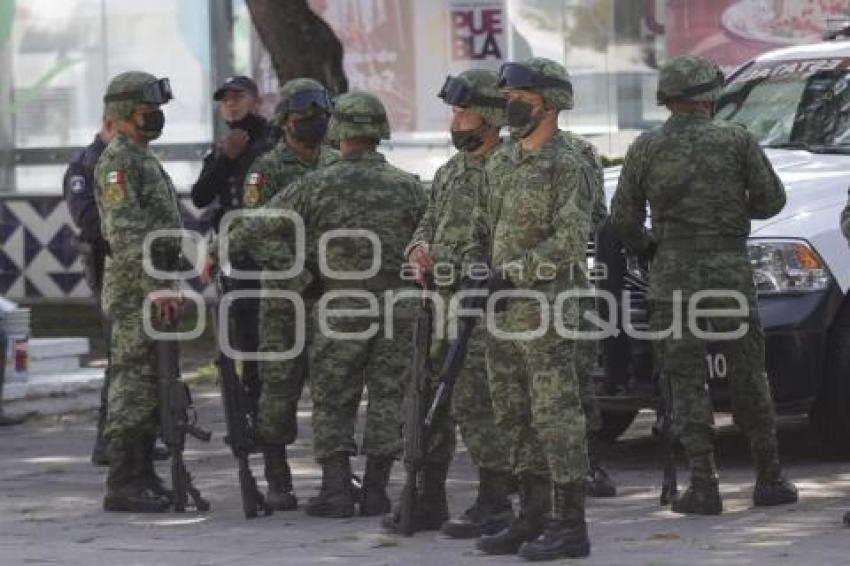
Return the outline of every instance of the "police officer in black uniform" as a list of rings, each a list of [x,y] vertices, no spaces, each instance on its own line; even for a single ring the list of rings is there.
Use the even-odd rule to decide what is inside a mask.
[[[93,172],[98,159],[114,135],[113,126],[105,117],[102,126],[92,143],[75,156],[69,164],[63,179],[63,190],[71,218],[80,232],[78,239],[78,248],[86,280],[99,306],[105,259],[108,252],[108,244],[101,234],[99,213],[95,202]],[[102,323],[102,328],[106,347],[107,365],[101,390],[101,398],[98,416],[97,434],[91,457],[92,463],[101,467],[109,464],[103,432],[106,419],[108,391],[111,369],[110,337],[110,325],[104,316]]]
[[[232,210],[243,208],[243,192],[244,179],[252,162],[259,156],[276,146],[281,134],[279,128],[272,124],[258,113],[261,100],[256,83],[247,76],[235,76],[227,79],[215,92],[213,98],[218,104],[219,114],[231,129],[207,153],[204,158],[203,168],[198,179],[191,189],[191,199],[197,208],[209,207],[204,214],[216,231],[223,215]],[[241,299],[233,303],[231,312],[235,319],[235,336],[231,337],[237,348],[244,352],[257,352],[259,347],[259,299]],[[256,406],[260,390],[259,372],[256,362],[247,361],[242,364],[242,383],[252,397]],[[242,279],[230,281],[231,288],[241,290],[249,289],[259,290],[258,281]],[[235,265],[241,269],[258,270],[258,266],[249,258],[234,258]]]

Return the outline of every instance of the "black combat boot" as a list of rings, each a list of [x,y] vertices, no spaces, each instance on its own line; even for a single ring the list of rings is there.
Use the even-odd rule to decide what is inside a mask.
[[[692,456],[689,462],[691,469],[691,482],[687,490],[671,504],[671,510],[677,513],[707,515],[717,515],[722,513],[722,501],[719,490],[719,483],[713,453],[702,454],[704,455]]]
[[[173,491],[166,488],[164,482],[161,477],[157,474],[154,466],[156,437],[152,435],[145,437],[135,445],[137,457],[136,463],[138,480],[143,487],[148,489],[158,496],[170,506],[173,501]]]
[[[509,472],[503,472],[479,467],[478,473],[479,477],[478,492],[477,498],[471,507],[458,517],[443,523],[441,530],[443,534],[452,538],[461,539],[477,538],[483,535],[492,535],[507,528],[514,519],[513,509],[508,495],[513,475]]]
[[[291,472],[287,459],[286,447],[282,445],[271,445],[265,447],[263,451],[264,463],[264,474],[268,484],[268,489],[266,497],[266,501],[273,510],[280,511],[294,510],[298,508],[298,501],[294,493]]]
[[[599,455],[598,441],[595,434],[592,433],[588,435],[588,457],[589,465],[588,474],[586,482],[587,495],[591,497],[601,498],[612,497],[616,496],[616,486],[602,466],[600,462]]]
[[[394,458],[390,457],[371,456],[367,458],[366,469],[361,490],[360,509],[360,514],[364,516],[379,516],[388,513],[391,509],[391,502],[386,490]]]
[[[777,453],[774,451],[762,453],[756,453],[755,458],[757,477],[753,493],[753,501],[755,506],[772,506],[795,503],[799,500],[797,488],[782,475]]]
[[[305,508],[307,514],[313,516],[335,518],[343,518],[352,517],[355,512],[355,502],[352,495],[351,482],[351,470],[348,453],[337,452],[322,462],[322,482],[319,494],[309,500]]]
[[[424,465],[418,490],[413,520],[414,530],[418,532],[439,530],[444,522],[448,519],[448,507],[445,487],[448,468],[448,463],[428,463]],[[398,532],[400,517],[400,508],[396,507],[392,514],[385,515],[381,522],[382,527],[389,532]]]
[[[520,512],[507,528],[494,535],[484,535],[477,540],[476,547],[487,555],[501,555],[516,554],[523,543],[533,540],[542,534],[546,525],[545,515],[550,508],[550,482],[547,478],[527,473],[523,473],[520,478]]]
[[[554,497],[551,515],[547,522],[546,530],[534,540],[523,544],[518,553],[521,557],[531,561],[548,561],[564,558],[580,558],[590,556],[590,545],[585,518],[585,498],[587,489],[583,480],[564,484],[554,483],[552,488]]]
[[[107,492],[103,501],[104,510],[112,512],[153,513],[168,511],[170,503],[141,482],[139,476],[139,469],[141,465],[137,456],[137,442],[126,441],[118,442],[114,440],[110,444],[109,452],[110,466],[107,478]]]

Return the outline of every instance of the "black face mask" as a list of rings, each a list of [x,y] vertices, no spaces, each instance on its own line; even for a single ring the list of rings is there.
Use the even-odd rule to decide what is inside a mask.
[[[482,124],[479,128],[468,130],[451,130],[451,137],[454,147],[460,151],[475,152],[483,143],[481,132],[485,125]]]
[[[228,121],[227,124],[231,129],[239,129],[247,132],[252,135],[254,129],[257,122],[257,117],[250,112],[240,119],[235,121]]]
[[[539,125],[542,121],[543,117],[543,112],[534,112],[534,106],[527,102],[520,100],[509,101],[506,108],[506,117],[512,138],[524,138],[531,134]]]
[[[164,127],[165,121],[164,113],[160,109],[144,112],[142,115],[142,122],[139,128],[140,132],[146,139],[151,140],[159,138]]]
[[[315,147],[319,145],[323,139],[326,133],[328,125],[328,117],[322,114],[302,118],[294,122],[289,128],[292,136],[298,141],[309,147]]]

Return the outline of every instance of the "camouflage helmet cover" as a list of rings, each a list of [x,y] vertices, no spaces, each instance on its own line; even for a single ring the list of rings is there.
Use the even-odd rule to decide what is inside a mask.
[[[504,71],[507,66],[518,65],[527,69],[537,76],[555,81],[561,84],[539,87],[527,87],[527,89],[540,93],[547,104],[559,110],[568,110],[574,108],[574,98],[571,80],[569,74],[564,66],[550,59],[539,57],[531,57],[518,64],[514,63],[509,63],[503,66],[501,82],[505,83]],[[510,81],[504,88],[511,89]]]
[[[385,109],[382,103],[378,97],[370,93],[362,91],[353,91],[341,95],[335,100],[328,131],[328,139],[335,141],[357,137],[362,137],[378,139],[390,139],[390,128]]]
[[[167,83],[167,79],[158,79],[149,73],[137,71],[127,71],[114,76],[109,83],[104,98],[104,114],[108,119],[121,120],[128,118],[132,113],[135,106],[149,101],[145,99],[145,87],[164,81]],[[170,99],[170,89],[167,95]]]
[[[274,118],[277,123],[281,123],[286,117],[289,111],[292,98],[297,94],[309,91],[321,91],[327,99],[328,105],[331,101],[324,85],[318,81],[310,78],[296,78],[288,81],[279,89],[279,101],[275,108]]]
[[[452,80],[458,80],[464,83],[471,93],[481,101],[486,102],[494,101],[489,104],[476,103],[475,99],[464,107],[481,115],[484,121],[489,125],[495,127],[501,127],[506,124],[505,109],[506,98],[503,92],[498,86],[499,77],[495,72],[485,69],[470,69],[461,73],[456,77],[448,77],[447,84]],[[445,96],[445,86],[438,96],[443,99],[446,104],[452,104],[450,97]]]
[[[724,84],[724,77],[722,72],[716,64],[702,57],[689,55],[677,57],[669,61],[660,69],[659,74],[657,93],[657,100],[659,104],[664,104],[667,100],[678,98],[700,101],[712,102],[718,99]]]

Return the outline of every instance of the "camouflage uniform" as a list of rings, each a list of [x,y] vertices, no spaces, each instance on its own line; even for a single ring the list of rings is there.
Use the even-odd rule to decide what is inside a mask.
[[[604,191],[603,170],[598,153],[592,144],[580,137],[567,131],[561,131],[560,133],[569,146],[573,149],[579,159],[588,168],[592,183],[591,226],[590,235],[592,240],[607,215],[607,209]],[[576,358],[575,363],[580,383],[582,403],[586,415],[588,435],[600,432],[602,424],[601,416],[595,394],[592,372],[596,366],[597,348],[597,343],[593,341],[577,341],[576,346]],[[581,312],[595,309],[594,300],[581,300]],[[580,320],[580,327],[586,329],[590,326],[583,317]],[[583,275],[578,271],[576,275]]]
[[[464,369],[453,391],[452,419],[444,419],[440,433],[431,435],[433,444],[428,455],[436,461],[449,462],[453,456],[455,440],[454,424],[457,423],[474,464],[488,469],[509,471],[507,438],[495,425],[484,359],[484,346],[486,339],[486,329],[484,323],[476,325],[464,359]],[[426,243],[438,262],[447,262],[458,267],[459,249],[469,232],[475,190],[481,181],[485,159],[472,156],[466,152],[459,152],[437,170],[432,185],[427,209],[406,252]],[[432,341],[432,363],[438,368],[442,362],[449,345],[448,338]],[[461,288],[458,276],[450,287],[438,287],[447,308],[452,295]],[[450,323],[447,312],[445,322],[447,329]]]
[[[476,188],[481,182],[485,160],[492,155],[496,148],[480,158],[465,151],[460,151],[436,171],[432,184],[427,208],[405,252],[405,258],[416,246],[427,245],[438,262],[453,265],[456,275],[450,285],[439,287],[447,308],[454,292],[460,291],[461,247],[468,235]],[[454,421],[458,425],[473,462],[478,468],[509,472],[507,437],[495,425],[486,371],[484,353],[486,338],[486,329],[483,323],[476,325],[464,359],[464,369],[453,391],[452,419],[444,419],[440,433],[430,435],[435,445],[429,453],[435,461],[451,461],[455,442]],[[476,69],[464,72],[458,78],[466,83],[473,92],[504,100],[496,86],[497,78],[494,72]],[[466,106],[479,113],[488,125],[500,127],[504,124],[504,108],[493,108],[479,103]],[[440,367],[450,342],[444,339],[432,341],[432,359],[435,367]],[[446,328],[450,322],[446,315]]]
[[[586,171],[562,138],[556,136],[536,152],[524,155],[516,143],[502,148],[487,162],[473,213],[474,232],[468,257],[486,260],[495,267],[519,261],[524,269],[522,274],[510,277],[516,288],[540,291],[552,302],[560,292],[578,284],[574,275],[585,263],[586,241],[589,230],[591,183]],[[487,347],[487,364],[497,422],[511,432],[511,460],[515,473],[527,472],[567,482],[583,479],[586,472],[584,417],[580,408],[579,387],[571,352],[573,345],[558,337],[551,328],[543,338],[528,341],[489,339]],[[506,309],[496,316],[499,328],[512,332],[535,329],[539,318],[539,307],[522,299],[512,299]],[[533,272],[543,262],[554,262],[559,269],[554,281],[535,280]],[[578,306],[568,302],[565,306],[565,326],[575,328],[578,323]]]
[[[590,554],[584,517],[585,478],[588,471],[585,422],[574,358],[575,344],[559,336],[551,319],[557,294],[585,283],[587,278],[575,274],[586,269],[586,251],[593,199],[593,183],[588,170],[557,130],[540,148],[526,153],[520,142],[501,148],[488,160],[476,198],[470,242],[466,250],[466,262],[486,262],[496,269],[504,269],[516,291],[533,292],[550,308],[550,320],[543,321],[543,335],[529,339],[489,336],[486,353],[489,383],[497,421],[510,434],[512,467],[520,477],[520,514],[505,531],[478,539],[477,548],[488,554],[518,553],[533,560]],[[543,98],[542,108],[520,100],[509,99],[507,115],[513,137],[523,138],[538,129],[543,111],[573,108],[572,91],[565,68],[544,58],[533,58],[521,63],[504,64],[499,76],[509,90],[538,92]],[[518,333],[533,331],[541,326],[542,307],[537,300],[513,296],[496,306],[494,323],[501,332]],[[579,304],[573,299],[564,300],[561,321],[567,329],[577,329]]]
[[[259,417],[259,431],[266,443],[292,444],[297,437],[297,404],[307,376],[307,362],[306,354],[289,361],[265,361],[259,363],[261,381],[264,385],[261,397]],[[318,160],[313,164],[301,160],[282,140],[275,148],[255,162],[246,178],[245,192],[247,208],[286,209],[291,205],[282,197],[283,189],[307,173],[331,164],[339,158],[338,152],[326,146],[321,147]],[[277,352],[288,349],[285,327],[291,324],[285,302],[271,299],[261,301],[260,314],[260,353]],[[264,268],[269,269],[274,259],[266,254],[259,244],[266,242],[289,241],[284,233],[269,233],[262,230],[240,230],[239,236],[232,238],[237,250],[250,251],[254,257]],[[304,297],[308,310],[320,294],[320,289],[310,288],[305,291]],[[285,282],[264,278],[263,289],[280,289]],[[251,197],[251,203],[247,202],[247,195],[258,195]]]
[[[693,294],[702,290],[726,290],[739,292],[746,300],[748,314],[740,319],[712,318],[707,327],[717,332],[730,332],[746,322],[750,329],[742,339],[713,342],[715,356],[725,356],[732,396],[735,421],[748,435],[760,472],[767,467],[778,474],[778,466],[774,411],[764,364],[764,340],[746,243],[752,218],[765,219],[776,215],[785,204],[785,189],[755,139],[744,129],[731,123],[713,122],[707,113],[674,113],[660,129],[641,135],[629,149],[612,204],[612,222],[626,245],[636,254],[656,249],[650,272],[650,323],[653,331],[670,328],[675,308],[682,308],[684,313],[682,338],[669,337],[657,342],[658,361],[671,387],[674,430],[689,457],[696,483],[717,483],[713,465],[713,414],[706,382],[707,343],[693,336],[687,324],[687,303]],[[693,84],[709,86],[696,100],[712,100],[723,83],[714,79],[719,72],[713,64],[694,56],[672,60],[662,71],[659,81],[659,100]],[[735,300],[714,298],[700,303],[700,308],[735,308]],[[644,226],[647,202],[651,208],[653,224],[651,236]],[[672,293],[682,291],[682,302],[677,302]],[[714,511],[720,512],[718,494]]]
[[[319,304],[312,305],[308,316],[310,384],[313,407],[314,456],[324,466],[321,494],[307,505],[307,513],[322,516],[350,516],[353,512],[353,498],[347,481],[350,476],[349,457],[358,453],[354,436],[355,420],[364,384],[369,390],[366,426],[360,452],[368,456],[361,514],[385,513],[389,503],[384,491],[393,459],[400,451],[401,404],[409,355],[411,323],[409,309],[402,303],[394,310],[392,338],[383,337],[387,322],[382,315],[374,318],[330,316],[327,323],[332,331],[348,333],[362,331],[374,324],[377,332],[368,338],[342,340],[322,332],[317,324]],[[425,196],[416,178],[388,164],[380,153],[370,151],[346,155],[331,165],[306,175],[289,186],[280,196],[280,206],[290,208],[304,220],[306,235],[306,272],[284,283],[288,290],[300,292],[318,280],[325,293],[346,289],[368,291],[382,301],[385,291],[404,287],[400,274],[402,252],[425,207]],[[331,230],[369,230],[380,238],[382,252],[379,273],[365,280],[334,279],[319,270],[318,241]],[[390,135],[383,107],[376,97],[356,91],[339,97],[329,130],[330,138],[339,140],[353,137],[386,138]],[[342,237],[329,240],[325,247],[328,268],[337,271],[362,271],[372,265],[372,244],[362,238]],[[292,253],[275,242],[261,242],[255,252],[275,266],[291,265]],[[329,309],[364,309],[364,299],[343,297],[329,302]],[[264,230],[285,230],[286,221],[266,219]],[[288,325],[286,344],[293,344],[293,325]],[[264,388],[262,406],[268,404]]]
[[[269,486],[268,500],[275,509],[287,510],[298,505],[292,493],[291,473],[286,460],[285,446],[294,442],[297,436],[297,406],[309,371],[306,352],[291,360],[258,362],[260,382],[262,386],[258,411],[258,433],[264,446],[265,473]],[[324,145],[319,146],[316,162],[309,162],[299,157],[287,142],[284,135],[274,148],[257,159],[249,168],[242,187],[243,203],[247,210],[263,207],[268,210],[289,208],[289,204],[281,197],[287,186],[309,172],[338,160],[338,152]],[[268,243],[280,246],[282,242],[289,242],[292,236],[284,230],[266,229],[275,225],[240,219],[234,222],[231,234],[231,253],[235,257],[248,256],[265,270],[273,269],[279,254],[267,255]],[[264,298],[259,305],[259,323],[260,335],[258,351],[265,354],[286,351],[291,347],[288,331],[293,322],[289,303],[273,298]],[[288,113],[281,108],[290,106],[295,95],[325,90],[316,80],[300,78],[288,81],[281,89],[277,121],[282,127]],[[263,276],[261,286],[264,291],[283,289],[286,282]],[[305,290],[302,296],[309,309],[322,292],[314,286]]]
[[[426,448],[415,518],[416,531],[440,529],[451,538],[472,538],[503,529],[514,518],[509,496],[512,474],[509,459],[509,442],[504,430],[496,426],[485,363],[486,327],[481,319],[475,325],[463,359],[463,368],[452,391],[451,414],[439,419],[427,437],[431,445]],[[459,152],[437,170],[432,183],[428,206],[405,252],[407,258],[416,247],[425,247],[438,264],[434,279],[444,303],[444,338],[432,338],[432,367],[440,368],[450,347],[448,332],[453,323],[449,309],[453,295],[462,289],[462,246],[468,236],[476,188],[481,182],[484,164],[499,145],[481,154],[479,149],[484,142],[480,132],[483,127],[497,135],[504,122],[505,98],[498,88],[496,72],[473,68],[455,77],[449,77],[438,95],[445,104],[479,114],[482,124],[468,133],[461,130],[451,132]],[[474,503],[455,519],[448,521],[448,507],[445,492],[445,479],[456,445],[455,422],[459,427],[465,444],[478,471],[478,492]],[[382,524],[387,530],[398,531],[400,510],[392,516],[386,517]],[[441,281],[449,267],[452,271],[448,281]],[[474,139],[472,149],[468,149],[470,134]]]
[[[600,441],[598,436],[602,428],[602,419],[596,392],[593,374],[596,367],[599,353],[599,343],[594,340],[576,340],[575,364],[580,386],[580,393],[586,421],[589,468],[587,483],[588,494],[595,497],[611,497],[616,495],[616,487],[600,463],[598,446]],[[596,242],[598,233],[608,216],[604,188],[603,169],[600,157],[594,146],[582,138],[570,132],[560,131],[561,135],[587,169],[592,183],[592,196],[589,240]],[[585,331],[594,331],[593,325],[583,316],[584,312],[595,312],[597,308],[596,301],[590,298],[584,298],[579,301],[581,317],[579,321],[579,328]],[[584,277],[584,271],[576,271],[576,277]],[[583,286],[591,288],[591,282],[586,279]]]
[[[143,242],[146,235],[157,229],[181,229],[182,223],[176,191],[169,176],[152,153],[123,134],[118,134],[103,152],[95,169],[95,198],[100,215],[102,232],[110,251],[105,263],[102,297],[102,310],[112,321],[112,373],[108,396],[108,413],[105,434],[110,450],[110,468],[106,506],[108,510],[165,510],[155,503],[149,508],[129,509],[110,508],[110,495],[140,478],[146,482],[153,475],[152,452],[158,424],[155,343],[143,330],[143,300],[153,291],[174,288],[174,282],[157,280],[143,270]],[[129,72],[120,74],[111,81],[107,93],[106,114],[117,120],[128,119],[139,100],[111,102],[108,97],[136,92],[157,79],[145,73]],[[178,267],[179,245],[173,239],[159,238],[150,251],[155,267],[172,271]]]

